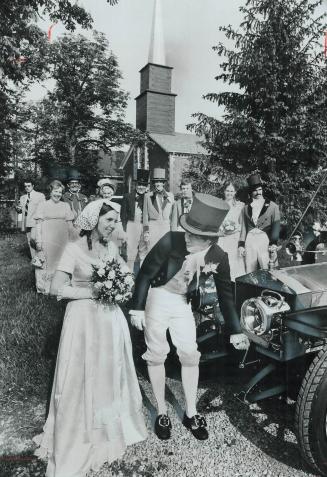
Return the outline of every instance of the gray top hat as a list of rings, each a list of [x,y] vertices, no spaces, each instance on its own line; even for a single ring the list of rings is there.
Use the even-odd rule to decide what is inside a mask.
[[[154,168],[153,172],[152,181],[165,181],[167,180],[166,175],[166,170],[162,168]]]
[[[180,224],[184,230],[197,235],[210,236],[217,236],[219,228],[229,210],[229,207],[224,200],[208,194],[196,193],[193,200],[192,206],[189,213],[183,214],[180,218]]]

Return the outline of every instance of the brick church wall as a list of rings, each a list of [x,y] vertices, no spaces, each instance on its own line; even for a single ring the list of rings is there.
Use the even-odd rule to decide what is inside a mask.
[[[154,93],[149,92],[147,95],[147,131],[156,133],[167,134],[173,134],[175,130],[175,96],[169,96],[164,94]]]

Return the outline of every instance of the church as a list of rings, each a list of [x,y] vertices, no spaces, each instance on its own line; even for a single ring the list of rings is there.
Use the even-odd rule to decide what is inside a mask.
[[[150,144],[144,146],[132,145],[124,157],[120,166],[123,171],[126,190],[130,191],[132,187],[132,182],[136,177],[136,169],[141,168],[149,169],[151,179],[153,169],[159,167],[165,169],[169,190],[175,194],[179,191],[179,186],[183,172],[192,158],[208,154],[201,144],[201,139],[193,134],[175,132],[175,103],[176,95],[172,91],[172,81],[173,67],[166,65],[166,60],[161,12],[161,0],[155,0],[152,29],[148,62],[140,71],[140,93],[136,99],[136,127],[142,131],[147,132],[150,138]]]

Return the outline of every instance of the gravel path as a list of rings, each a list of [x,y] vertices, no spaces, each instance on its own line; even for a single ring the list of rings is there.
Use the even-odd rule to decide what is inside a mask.
[[[134,477],[203,477],[211,476],[228,477],[259,477],[263,476],[296,477],[314,476],[300,458],[295,436],[292,431],[294,407],[294,403],[286,403],[277,399],[248,407],[235,399],[234,393],[238,391],[237,380],[232,375],[227,378],[219,377],[213,381],[202,382],[199,389],[199,411],[206,416],[209,432],[209,441],[198,441],[182,426],[181,421],[184,410],[184,399],[180,379],[167,379],[167,396],[169,413],[173,426],[171,439],[165,442],[159,441],[152,430],[155,417],[154,399],[149,381],[140,373],[139,377],[145,405],[144,409],[149,435],[146,441],[129,448],[126,452],[123,460],[117,461],[110,466],[104,465],[98,473],[92,473],[92,477],[127,476]],[[33,448],[31,437],[41,428],[44,418],[45,403],[16,403],[16,410],[6,411],[1,420],[2,428],[0,435],[1,454],[12,455],[30,455]],[[30,456],[30,460],[23,459],[15,465],[0,469],[0,477],[27,476],[44,476],[44,465]],[[24,411],[19,419],[19,410]],[[25,425],[21,423],[24,417]]]
[[[301,460],[292,428],[294,406],[277,400],[271,401],[262,407],[252,404],[251,409],[235,399],[236,386],[224,383],[202,383],[199,390],[199,411],[205,414],[208,423],[209,437],[208,441],[198,441],[182,426],[181,421],[184,410],[184,401],[181,382],[173,379],[167,379],[167,398],[169,402],[169,414],[172,420],[172,438],[166,442],[159,441],[151,429],[155,418],[154,402],[150,384],[141,376],[140,381],[143,391],[149,436],[147,441],[127,450],[123,461],[118,462],[110,467],[105,467],[94,476],[98,477],[121,476],[131,476],[204,477],[208,476],[231,477],[258,477],[264,476],[295,477],[314,476]]]

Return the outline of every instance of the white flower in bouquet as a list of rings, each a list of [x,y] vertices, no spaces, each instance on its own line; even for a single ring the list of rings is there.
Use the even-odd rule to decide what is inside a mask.
[[[107,289],[111,289],[113,285],[112,281],[111,280],[107,280],[104,284]]]
[[[105,274],[105,269],[103,268],[99,268],[97,271],[97,273],[99,277],[103,277]]]
[[[134,280],[132,276],[128,275],[127,275],[124,280],[124,283],[129,286],[133,286],[134,282]]]
[[[94,282],[94,287],[96,290],[100,290],[104,285],[104,284],[100,282],[96,282],[95,284]]]
[[[108,278],[112,280],[113,279],[114,279],[116,275],[114,270],[110,270],[108,273]]]

